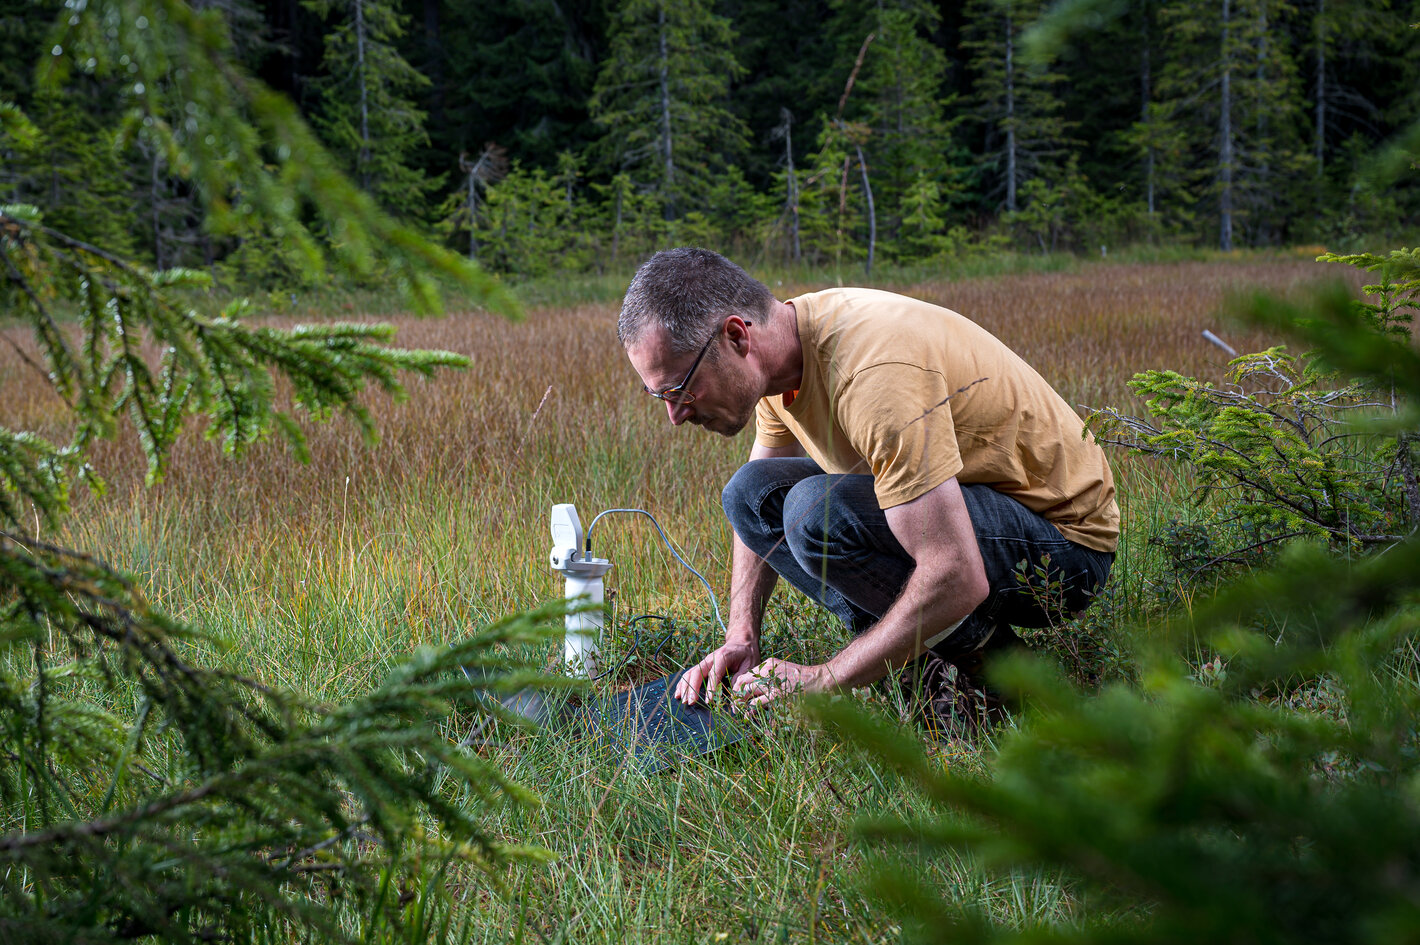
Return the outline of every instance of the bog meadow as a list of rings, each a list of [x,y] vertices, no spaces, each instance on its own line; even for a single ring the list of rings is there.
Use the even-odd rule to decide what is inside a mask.
[[[1410,326],[1420,298],[1416,11],[1366,3],[964,4],[487,3],[98,1],[0,6],[0,727],[0,942],[1400,942],[1420,940],[1420,653],[1417,649],[1420,363]],[[1108,451],[1119,493],[1122,538],[1109,585],[1086,613],[1025,634],[1032,652],[993,671],[1019,702],[1006,723],[974,736],[933,729],[890,684],[777,704],[742,721],[743,739],[659,771],[578,729],[526,724],[497,699],[526,688],[575,703],[626,690],[697,660],[721,641],[731,537],[719,493],[754,441],[672,426],[629,365],[615,335],[621,294],[637,263],[658,247],[705,244],[737,259],[782,298],[838,284],[885,287],[968,315],[1022,356],[1084,417]],[[650,510],[676,551],[643,516],[613,516],[597,527],[595,553],[611,560],[601,676],[577,680],[562,666],[563,580],[548,567],[549,515],[555,503]],[[813,663],[845,644],[846,629],[800,594],[781,586],[765,615],[764,654]]]

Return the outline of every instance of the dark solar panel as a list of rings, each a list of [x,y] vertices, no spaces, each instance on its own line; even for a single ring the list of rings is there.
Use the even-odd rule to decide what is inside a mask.
[[[702,704],[688,707],[673,697],[675,686],[687,670],[683,669],[673,675],[658,679],[635,689],[594,700],[581,708],[580,714],[601,742],[614,750],[631,752],[644,769],[650,772],[665,770],[685,758],[707,753],[743,737],[743,729],[725,714],[712,712]]]
[[[545,727],[574,736],[586,736],[612,752],[629,754],[648,773],[663,771],[685,759],[707,753],[743,738],[744,728],[722,712],[712,712],[702,704],[688,707],[672,696],[676,685],[687,670],[683,670],[627,691],[590,699],[580,705],[569,704],[561,694],[548,694],[528,688],[501,699],[506,708]]]

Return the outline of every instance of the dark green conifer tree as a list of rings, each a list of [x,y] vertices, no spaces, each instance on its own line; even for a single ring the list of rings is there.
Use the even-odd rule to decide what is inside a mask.
[[[1216,245],[1227,251],[1243,240],[1245,215],[1247,231],[1260,235],[1275,230],[1283,218],[1276,197],[1280,181],[1299,176],[1305,130],[1301,120],[1302,101],[1294,56],[1278,21],[1284,8],[1274,0],[1200,0],[1161,7],[1160,24],[1166,37],[1166,61],[1159,73],[1160,124],[1177,130],[1190,145],[1184,160],[1191,199],[1200,216],[1216,223]]]
[[[1079,122],[1079,138],[1090,143],[1077,151],[1080,174],[1089,182],[1111,224],[1084,248],[1094,253],[1102,243],[1111,246],[1162,236],[1161,208],[1165,191],[1177,186],[1177,156],[1180,144],[1160,117],[1156,97],[1157,73],[1162,61],[1161,32],[1157,21],[1159,2],[1146,0],[1120,8],[1120,15],[1058,47],[1058,68],[1070,77],[1061,91],[1066,113]]]
[[[578,271],[585,266],[585,254],[577,252],[587,246],[578,219],[577,205],[568,200],[567,177],[553,175],[541,168],[524,168],[515,161],[510,172],[501,180],[487,187],[478,216],[476,235],[480,261],[491,268],[525,277],[541,276],[556,271]]]
[[[743,73],[733,51],[735,34],[728,20],[715,14],[707,0],[623,0],[617,6],[610,29],[609,55],[603,60],[591,102],[592,115],[605,134],[598,148],[605,167],[631,172],[641,187],[651,189],[661,201],[663,216],[669,223],[699,204],[710,184],[711,176],[745,148],[746,130],[725,104],[731,81]]]
[[[715,9],[730,20],[736,32],[735,56],[746,72],[734,85],[731,108],[740,117],[749,131],[751,145],[740,162],[749,180],[760,189],[771,189],[771,177],[784,171],[782,135],[776,136],[774,130],[783,124],[785,108],[793,115],[793,148],[801,161],[808,152],[821,114],[831,114],[842,91],[846,57],[849,63],[864,35],[855,26],[852,39],[845,39],[832,24],[833,11],[828,0],[722,0]],[[827,24],[816,28],[785,28],[792,24]],[[776,191],[784,194],[784,183],[779,184]]]
[[[15,175],[9,190],[17,202],[43,205],[51,224],[78,238],[124,253],[135,253],[151,260],[152,243],[143,237],[134,215],[135,190],[140,186],[136,162],[117,148],[113,127],[121,111],[111,91],[82,76],[62,95],[41,89],[33,98],[30,113],[40,131],[35,149],[15,154],[9,165]]]
[[[430,82],[403,57],[396,43],[406,34],[408,18],[393,0],[304,0],[309,9],[338,23],[326,37],[321,76],[314,83],[318,101],[312,122],[335,153],[340,156],[356,181],[387,209],[418,219],[428,214],[428,198],[444,183],[443,175],[430,176],[415,164],[416,151],[429,143],[425,128],[426,113],[416,104],[415,94]]]
[[[1414,10],[1407,20],[1403,4],[1395,5],[1364,0],[1314,0],[1299,6],[1294,19],[1303,38],[1298,50],[1299,68],[1310,105],[1312,169],[1318,178],[1324,178],[1330,157],[1358,123],[1374,125],[1380,118],[1380,95],[1385,93],[1366,81],[1368,68],[1385,61],[1387,70],[1398,77],[1410,72],[1413,79],[1414,56],[1406,57],[1406,48],[1415,46],[1414,35],[1407,36],[1406,23],[1420,17],[1420,10]],[[1317,197],[1324,200],[1327,195],[1316,192]]]
[[[42,40],[59,5],[52,0],[42,3],[31,0],[0,0],[0,88],[8,100],[23,108],[32,108],[34,69],[42,50]],[[0,164],[0,174],[5,174],[5,168]]]
[[[1251,125],[1241,141],[1240,165],[1242,185],[1239,194],[1244,236],[1250,245],[1274,245],[1285,240],[1290,224],[1290,209],[1305,206],[1305,190],[1313,190],[1315,175],[1308,143],[1308,125],[1297,51],[1288,30],[1296,8],[1281,0],[1257,0],[1250,12],[1254,18],[1249,81],[1242,90],[1248,97],[1244,112]]]
[[[474,4],[424,0],[417,64],[435,83],[426,94],[430,116],[430,167],[451,170],[459,153],[479,154],[486,142],[495,141],[525,165],[552,170],[561,151],[583,152],[599,134],[588,115],[588,105],[604,43],[604,14],[600,0],[491,0]]]
[[[833,30],[850,46],[843,73],[868,33],[874,35],[843,113],[845,120],[861,122],[870,132],[863,146],[871,182],[880,239],[892,255],[901,255],[902,247],[895,246],[907,211],[902,204],[908,191],[924,174],[934,178],[939,198],[951,193],[959,170],[951,165],[953,153],[951,131],[956,122],[946,117],[951,102],[942,89],[949,70],[946,53],[931,40],[941,18],[935,7],[917,0],[896,0],[882,3],[863,0],[836,0]]]
[[[1043,7],[1039,0],[973,0],[968,4],[962,49],[968,54],[973,104],[984,131],[984,146],[978,157],[988,172],[988,198],[1007,213],[1020,209],[1020,190],[1026,181],[1036,176],[1060,176],[1073,145],[1074,124],[1065,117],[1059,89],[1067,78],[1050,63],[1022,61],[1021,36],[1040,15]]]
[[[1320,185],[1309,193],[1318,226],[1317,234],[1329,246],[1365,248],[1367,234],[1379,232],[1407,241],[1410,224],[1420,204],[1420,187],[1403,180],[1381,188],[1372,187],[1367,162],[1374,143],[1403,131],[1420,118],[1420,30],[1420,9],[1413,3],[1318,1],[1312,8],[1302,67],[1310,103],[1313,167]]]
[[[44,204],[52,222],[75,236],[127,252],[138,248],[131,206],[136,167],[116,151],[112,128],[120,109],[114,93],[85,75],[61,95],[36,88],[35,72],[47,49],[45,41],[62,4],[27,0],[0,0],[0,99],[11,102],[39,124],[33,147],[15,148],[13,141],[0,137],[0,202]]]

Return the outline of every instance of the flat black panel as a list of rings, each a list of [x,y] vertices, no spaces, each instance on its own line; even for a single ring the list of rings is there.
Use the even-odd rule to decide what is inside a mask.
[[[743,728],[723,713],[714,713],[702,705],[686,706],[673,697],[675,686],[687,670],[683,669],[673,675],[658,679],[632,690],[590,700],[578,706],[568,705],[560,694],[548,694],[529,688],[501,699],[505,707],[538,724],[574,736],[584,736],[615,753],[631,752],[636,763],[648,772],[664,771],[682,760],[707,753],[744,737]]]
[[[673,697],[675,686],[687,670],[683,669],[676,674],[653,681],[635,689],[591,702],[581,709],[584,719],[601,742],[614,750],[631,752],[644,769],[651,772],[665,770],[684,758],[704,754],[743,738],[743,729],[725,715],[712,712],[703,705],[687,706]]]

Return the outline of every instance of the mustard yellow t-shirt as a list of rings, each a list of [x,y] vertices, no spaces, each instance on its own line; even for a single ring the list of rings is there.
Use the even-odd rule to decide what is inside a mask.
[[[1119,516],[1111,470],[1102,449],[1084,432],[1081,419],[1034,369],[987,331],[958,313],[925,302],[879,290],[843,287],[792,298],[803,355],[803,376],[797,394],[764,397],[756,409],[756,439],[766,447],[798,443],[828,473],[870,473],[882,509],[912,501],[954,476],[963,484],[982,483],[1010,496],[1055,525],[1066,538],[1096,550],[1113,551],[1117,544]]]

